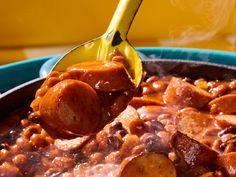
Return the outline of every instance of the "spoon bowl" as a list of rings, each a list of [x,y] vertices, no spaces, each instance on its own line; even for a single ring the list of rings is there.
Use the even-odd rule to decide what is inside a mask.
[[[127,39],[127,34],[129,30],[133,20],[141,4],[142,0],[121,0],[106,32],[100,37],[84,43],[80,45],[74,49],[65,54],[55,65],[52,70],[61,72],[65,71],[67,67],[80,62],[84,62],[97,60],[98,61],[109,61],[110,59],[109,54],[114,50],[118,50],[122,55],[126,57],[128,65],[128,67],[126,68],[131,80],[132,80],[137,87],[140,83],[142,78],[142,65],[141,60],[139,56],[135,50],[130,44]]]

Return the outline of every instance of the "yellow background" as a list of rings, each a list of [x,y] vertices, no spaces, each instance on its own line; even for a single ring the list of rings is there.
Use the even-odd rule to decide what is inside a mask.
[[[118,0],[22,0],[0,0],[0,64],[16,61],[27,58],[57,53],[61,53],[78,44],[99,36],[104,33],[115,10]],[[236,51],[236,4],[235,0],[144,0],[133,24],[128,37],[130,42],[135,46],[175,46],[186,47],[207,48],[231,51]]]

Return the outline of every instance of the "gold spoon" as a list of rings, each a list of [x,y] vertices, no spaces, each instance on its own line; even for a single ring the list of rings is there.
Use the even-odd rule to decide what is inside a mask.
[[[84,43],[73,49],[64,55],[55,65],[52,70],[57,71],[65,71],[67,67],[80,62],[92,61],[96,60],[109,61],[110,59],[109,54],[115,49],[117,49],[127,58],[128,66],[127,70],[131,80],[132,80],[137,87],[140,83],[142,79],[142,64],[140,58],[134,49],[127,40],[127,34],[129,30],[133,20],[138,10],[142,0],[120,0],[119,4],[112,19],[108,28],[106,32],[100,37]]]

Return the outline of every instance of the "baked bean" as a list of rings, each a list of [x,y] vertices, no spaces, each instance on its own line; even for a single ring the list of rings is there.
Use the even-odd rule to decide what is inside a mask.
[[[0,161],[2,161],[8,158],[11,154],[11,152],[5,149],[1,149],[3,150],[0,150]]]
[[[56,167],[52,168],[49,168],[44,174],[44,176],[49,177],[57,177],[61,175],[62,171],[60,168],[54,168]],[[39,177],[41,177],[40,175]]]
[[[92,140],[90,141],[84,145],[84,147],[82,149],[83,154],[88,157],[89,156],[99,148],[99,149],[103,149],[104,145],[103,143],[105,142],[103,140],[101,145],[101,142],[98,141],[98,143],[94,140]]]
[[[89,163],[95,165],[101,163],[104,159],[104,154],[100,152],[96,152],[90,156],[89,159]]]
[[[134,155],[138,155],[142,153],[142,151],[143,153],[145,149],[145,145],[144,144],[140,144],[140,145],[135,146],[132,150],[131,154]]]
[[[105,163],[120,163],[122,158],[121,152],[119,151],[116,151],[112,152],[105,157]]]
[[[66,169],[68,169],[74,166],[74,160],[68,157],[55,157],[53,161],[52,162],[55,166]]]
[[[27,119],[22,119],[21,122],[21,124],[24,128],[30,125],[31,123],[32,122]]]
[[[129,135],[129,134],[125,136],[124,139],[124,143],[122,145],[120,150],[123,155],[126,156],[131,152],[134,147],[140,144],[140,140],[138,136],[136,135]]]
[[[44,147],[48,145],[49,144],[45,138],[40,134],[33,134],[30,138],[30,144],[31,142],[33,146],[37,148]]]
[[[150,87],[149,87],[143,87],[143,95],[148,95],[154,92],[153,91]]]
[[[15,156],[12,160],[12,161],[17,167],[21,168],[25,165],[27,164],[27,157],[23,154],[19,154]]]
[[[198,79],[194,81],[194,85],[202,89],[207,90],[208,90],[208,84],[206,80],[201,78],[202,79]]]
[[[152,83],[159,80],[158,76],[153,76],[149,77],[146,81],[148,83]]]
[[[236,80],[234,80],[229,83],[229,87],[231,90],[235,90],[236,88]]]
[[[145,146],[145,150],[148,152],[159,152],[164,150],[162,149],[166,149],[165,148],[162,144],[161,138],[159,136],[151,134],[152,133],[146,133],[140,137],[141,144],[142,142]]]
[[[152,83],[152,87],[155,92],[160,92],[165,90],[166,89],[166,85],[161,81],[156,81]]]
[[[0,166],[0,172],[1,176],[12,177],[19,177],[23,176],[20,171],[17,167],[7,162],[5,162],[1,165]]]
[[[149,120],[151,121],[146,121],[144,124],[145,130],[148,132],[157,132],[163,130],[164,130],[164,126],[163,125],[160,121],[154,120]]]
[[[144,131],[145,127],[144,122],[142,119],[137,119],[133,120],[131,123],[130,121],[129,127],[131,134],[135,134],[139,135],[143,133],[145,130]]]
[[[99,149],[105,149],[109,146],[108,145],[107,141],[108,133],[104,131],[100,131],[100,132],[96,134],[96,140],[98,143]]]
[[[28,138],[29,138],[34,134],[39,134],[40,133],[42,129],[40,125],[34,124],[33,124],[29,126],[24,129],[23,128],[24,135]]]
[[[25,138],[27,137],[22,136],[18,138],[17,137],[16,143],[17,147],[22,150],[25,151],[31,150],[32,148],[31,144],[30,144],[28,139]]]

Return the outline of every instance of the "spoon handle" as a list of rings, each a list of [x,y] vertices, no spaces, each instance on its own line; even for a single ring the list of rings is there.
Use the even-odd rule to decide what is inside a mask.
[[[142,0],[120,0],[120,1],[114,15],[106,32],[103,37],[106,38],[107,41],[112,41],[112,45],[113,47],[120,44],[121,42],[126,40],[128,31],[129,31],[130,27],[135,16],[142,2]]]

